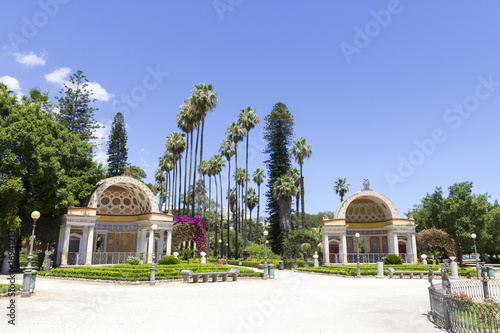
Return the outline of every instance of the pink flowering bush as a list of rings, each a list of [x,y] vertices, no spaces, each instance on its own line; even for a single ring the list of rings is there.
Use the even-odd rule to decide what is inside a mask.
[[[202,224],[202,218],[198,216],[194,217],[189,217],[185,216],[174,216],[174,223],[172,235],[172,246],[177,249],[183,241],[192,241],[197,244],[197,248],[198,254],[203,251],[207,252],[208,242],[208,238],[205,230]]]

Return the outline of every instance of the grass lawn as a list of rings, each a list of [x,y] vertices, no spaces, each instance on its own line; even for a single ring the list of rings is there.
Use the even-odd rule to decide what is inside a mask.
[[[11,286],[10,284],[0,284],[0,294],[3,294],[8,293]],[[18,284],[15,284],[15,291],[23,290],[22,289],[22,285]]]
[[[38,275],[43,276],[68,277],[88,279],[114,280],[133,281],[149,281],[151,264],[142,264],[136,265],[122,264],[111,266],[79,266],[71,268],[58,268],[52,269],[48,272],[38,272]],[[155,278],[158,280],[181,279],[181,270],[187,269],[196,272],[223,272],[235,267],[208,263],[204,264],[191,263],[189,264],[184,263],[175,265],[156,265]],[[240,267],[236,267],[240,270],[239,277],[261,277],[262,273],[253,270]]]

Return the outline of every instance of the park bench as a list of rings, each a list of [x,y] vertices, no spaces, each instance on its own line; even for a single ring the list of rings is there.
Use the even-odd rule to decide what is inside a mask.
[[[390,268],[388,269],[389,273],[389,277],[393,279],[393,275],[396,274],[400,276],[402,279],[404,274],[410,275],[411,280],[412,279],[414,274],[420,275],[421,280],[425,274],[429,275],[429,271],[396,271],[394,268]],[[436,274],[441,274],[443,273],[439,270],[432,273]]]
[[[222,278],[223,282],[227,281],[227,276],[231,274],[233,281],[237,281],[237,278],[239,273],[239,269],[233,268],[229,271],[223,272],[202,272],[194,273],[190,270],[182,270],[181,273],[184,282],[188,283],[191,276],[193,279],[193,283],[198,283],[199,277],[202,277],[202,282],[207,282],[210,275],[212,278],[212,282],[217,282],[219,274]]]

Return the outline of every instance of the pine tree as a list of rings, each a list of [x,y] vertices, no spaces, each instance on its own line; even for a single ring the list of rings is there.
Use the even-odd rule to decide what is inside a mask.
[[[90,97],[93,95],[92,90],[88,90],[88,81],[82,71],[78,70],[75,74],[71,75],[68,84],[64,84],[64,89],[60,91],[62,97],[56,97],[59,103],[59,107],[60,111],[58,116],[59,122],[65,126],[70,132],[74,132],[83,140],[87,142],[96,138],[93,131],[101,127],[95,122],[93,112],[99,110],[88,105],[93,103],[97,100]]]
[[[268,191],[266,192],[267,202],[267,211],[269,215],[269,239],[271,248],[274,253],[283,253],[283,244],[284,234],[280,227],[279,204],[272,191],[274,184],[279,177],[287,174],[291,167],[291,164],[288,152],[290,143],[293,136],[293,124],[294,126],[293,116],[284,104],[279,102],[275,104],[270,114],[265,117],[264,138],[268,143],[263,153],[269,154],[269,158],[265,161],[268,171]]]
[[[108,157],[107,161],[108,163],[108,177],[118,176],[123,174],[127,162],[128,154],[128,150],[126,146],[128,137],[127,138],[126,128],[124,120],[122,113],[118,112],[115,116],[112,124],[110,136],[108,142],[108,151],[107,149]]]

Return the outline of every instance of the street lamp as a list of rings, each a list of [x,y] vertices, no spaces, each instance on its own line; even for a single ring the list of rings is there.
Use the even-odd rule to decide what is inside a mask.
[[[30,288],[32,273],[32,260],[33,256],[32,254],[34,238],[34,234],[36,226],[36,222],[39,218],[40,217],[40,213],[38,211],[34,211],[31,213],[31,217],[34,221],[33,226],[32,233],[30,245],[30,250],[28,258],[28,265],[25,270],[24,272],[23,281],[23,289],[21,295],[21,297],[30,297]]]
[[[221,258],[221,245],[222,241],[220,238],[218,241],[219,246],[218,244],[218,257],[220,261]]]
[[[480,268],[478,260],[479,259],[478,256],[476,244],[476,237],[477,237],[475,233],[473,233],[472,232],[471,237],[474,241],[475,254],[476,262],[477,277],[479,278],[481,277],[480,272]]]
[[[228,245],[230,244],[226,243],[225,246],[226,244],[226,265],[228,265],[228,248],[229,250]]]
[[[154,240],[154,234],[158,227],[155,223],[151,227],[153,235],[152,240],[153,238],[153,243],[152,260],[150,272],[150,285],[155,285],[155,259]]]
[[[360,235],[359,233],[355,233],[356,240],[357,258],[357,278],[360,278],[360,269],[359,252],[359,243],[358,238],[359,240]]]
[[[268,263],[267,246],[267,242],[268,244],[267,238],[268,232],[266,229],[263,234],[264,234],[265,239],[264,244],[265,242],[265,259],[263,267],[264,270],[263,275],[263,279],[266,280],[268,276]]]

